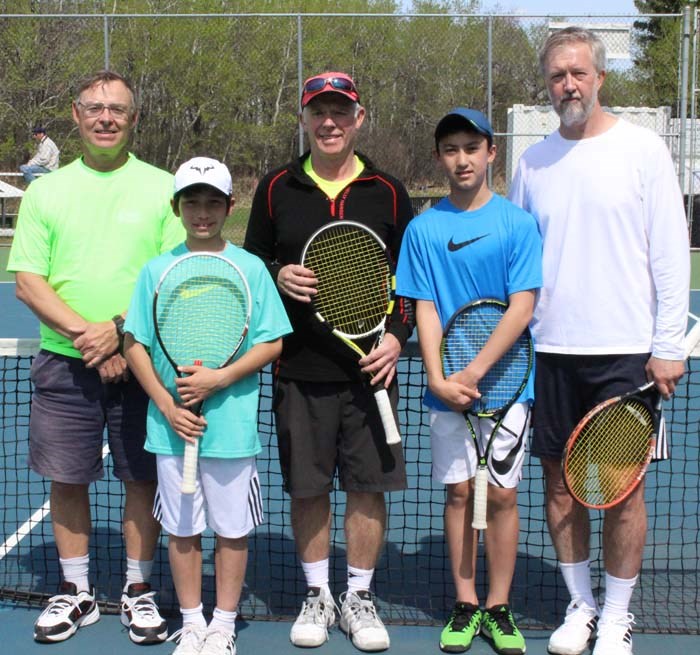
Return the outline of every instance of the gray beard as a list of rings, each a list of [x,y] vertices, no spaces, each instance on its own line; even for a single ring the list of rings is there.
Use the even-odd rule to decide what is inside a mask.
[[[581,103],[577,105],[574,103],[563,102],[559,108],[558,114],[563,125],[567,127],[571,127],[585,123],[590,116],[593,110],[597,100],[597,92],[594,92],[588,103]]]

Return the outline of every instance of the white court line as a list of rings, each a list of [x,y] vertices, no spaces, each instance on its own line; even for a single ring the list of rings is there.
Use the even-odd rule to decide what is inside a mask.
[[[31,517],[20,526],[18,530],[9,537],[0,547],[0,560],[10,553],[37,525],[43,521],[50,512],[50,500],[47,500],[41,507],[33,513]],[[106,458],[109,452],[109,446],[104,444],[102,454],[103,452],[102,460]]]

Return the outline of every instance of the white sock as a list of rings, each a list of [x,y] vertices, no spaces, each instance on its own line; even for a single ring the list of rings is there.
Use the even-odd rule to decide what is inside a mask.
[[[235,634],[235,620],[237,616],[237,611],[228,611],[222,610],[215,606],[212,619],[209,625],[209,629],[221,631],[231,635]]]
[[[193,625],[205,628],[207,627],[206,621],[203,614],[203,605],[200,603],[197,607],[188,609],[180,608],[180,612],[183,618],[183,626],[189,625]]]
[[[60,565],[62,570],[64,581],[75,584],[78,592],[84,591],[89,592],[90,588],[88,577],[89,571],[89,554],[78,557],[65,559],[59,558]]]
[[[596,605],[592,590],[590,574],[590,559],[585,561],[574,563],[560,563],[561,572],[572,600],[576,601],[581,600],[594,609]]]
[[[369,569],[362,569],[348,565],[348,592],[355,592],[370,589],[371,583],[374,573],[375,568]]]
[[[606,572],[605,581],[605,600],[603,610],[601,616],[601,622],[610,621],[615,621],[616,619],[626,617],[629,610],[629,606],[634,587],[637,581],[638,575],[631,579],[623,579],[615,577]]]
[[[330,593],[329,582],[329,558],[315,562],[306,563],[302,561],[301,564],[307,583],[307,587],[318,587]]]
[[[151,560],[145,561],[132,559],[127,557],[126,582],[123,592],[126,592],[130,584],[137,583],[147,583],[150,578],[154,562]]]

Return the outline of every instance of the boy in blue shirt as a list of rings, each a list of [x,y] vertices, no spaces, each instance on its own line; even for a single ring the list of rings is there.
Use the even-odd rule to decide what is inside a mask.
[[[145,448],[157,455],[158,485],[155,514],[169,536],[169,558],[184,625],[170,638],[177,641],[176,655],[235,655],[235,619],[247,562],[247,534],[263,521],[262,502],[254,458],[261,448],[257,432],[258,370],[280,356],[283,336],[292,330],[274,284],[262,260],[225,241],[220,232],[233,206],[231,175],[225,165],[215,160],[199,156],[183,164],[176,173],[173,209],[182,221],[188,236],[185,242],[168,253],[149,261],[139,276],[126,319],[125,355],[130,367],[150,397]],[[153,293],[164,270],[178,258],[196,251],[215,252],[237,264],[249,283],[253,305],[248,333],[233,363],[219,370],[194,365],[181,367],[182,377],[178,379],[157,343],[152,315]],[[201,600],[201,534],[208,525],[216,532],[216,605],[209,627],[204,619]],[[184,443],[193,439],[199,439],[199,460],[196,492],[190,495],[181,494]],[[207,399],[203,417],[191,412],[192,406]]]
[[[478,532],[472,529],[473,483],[477,463],[475,448],[462,413],[479,394],[479,381],[494,363],[499,360],[528,325],[531,318],[537,289],[541,286],[541,242],[534,218],[488,188],[487,172],[496,155],[492,126],[480,111],[458,107],[442,118],[435,129],[435,160],[449,181],[450,195],[412,221],[405,234],[397,271],[397,294],[415,299],[418,333],[428,384],[423,401],[430,411],[433,479],[446,485],[445,530],[457,601],[439,642],[443,652],[465,652],[480,631],[491,640],[497,653],[516,655],[526,652],[525,642],[514,621],[508,602],[518,545],[518,514],[515,490],[520,479],[533,394],[532,376],[520,399],[509,409],[489,454],[488,527],[484,535],[488,568],[489,587],[484,610],[480,609],[475,583]],[[499,326],[477,357],[462,371],[444,379],[439,348],[444,328],[452,314],[470,301],[493,297],[509,304]],[[493,419],[477,419],[482,453],[494,427]]]

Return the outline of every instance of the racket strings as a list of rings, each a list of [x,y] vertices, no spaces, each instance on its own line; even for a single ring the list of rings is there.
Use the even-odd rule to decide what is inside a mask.
[[[204,268],[200,262],[188,262],[185,258],[181,266],[175,265],[159,288],[156,318],[161,342],[173,361],[179,364],[193,363],[197,358],[207,367],[216,368],[226,363],[236,350],[246,333],[249,310],[249,300],[245,283],[235,268],[215,258]]]
[[[468,310],[455,317],[442,344],[443,370],[446,377],[462,370],[474,359],[487,342],[503,315],[505,308],[494,303],[484,303],[470,306]],[[523,333],[509,350],[491,368],[479,383],[481,398],[473,402],[471,408],[472,413],[494,413],[510,404],[514,395],[522,389],[529,376],[532,364],[532,346],[527,333]]]
[[[567,480],[573,495],[592,505],[606,505],[621,497],[637,479],[647,463],[650,451],[650,440],[653,434],[653,418],[648,408],[640,400],[631,399],[608,405],[585,424],[571,446],[567,458]]]
[[[357,228],[339,226],[326,230],[308,246],[304,260],[304,266],[312,270],[318,281],[314,305],[319,314],[336,329],[350,336],[358,337],[366,335],[380,328],[391,299],[391,271],[382,247],[375,239]]]

